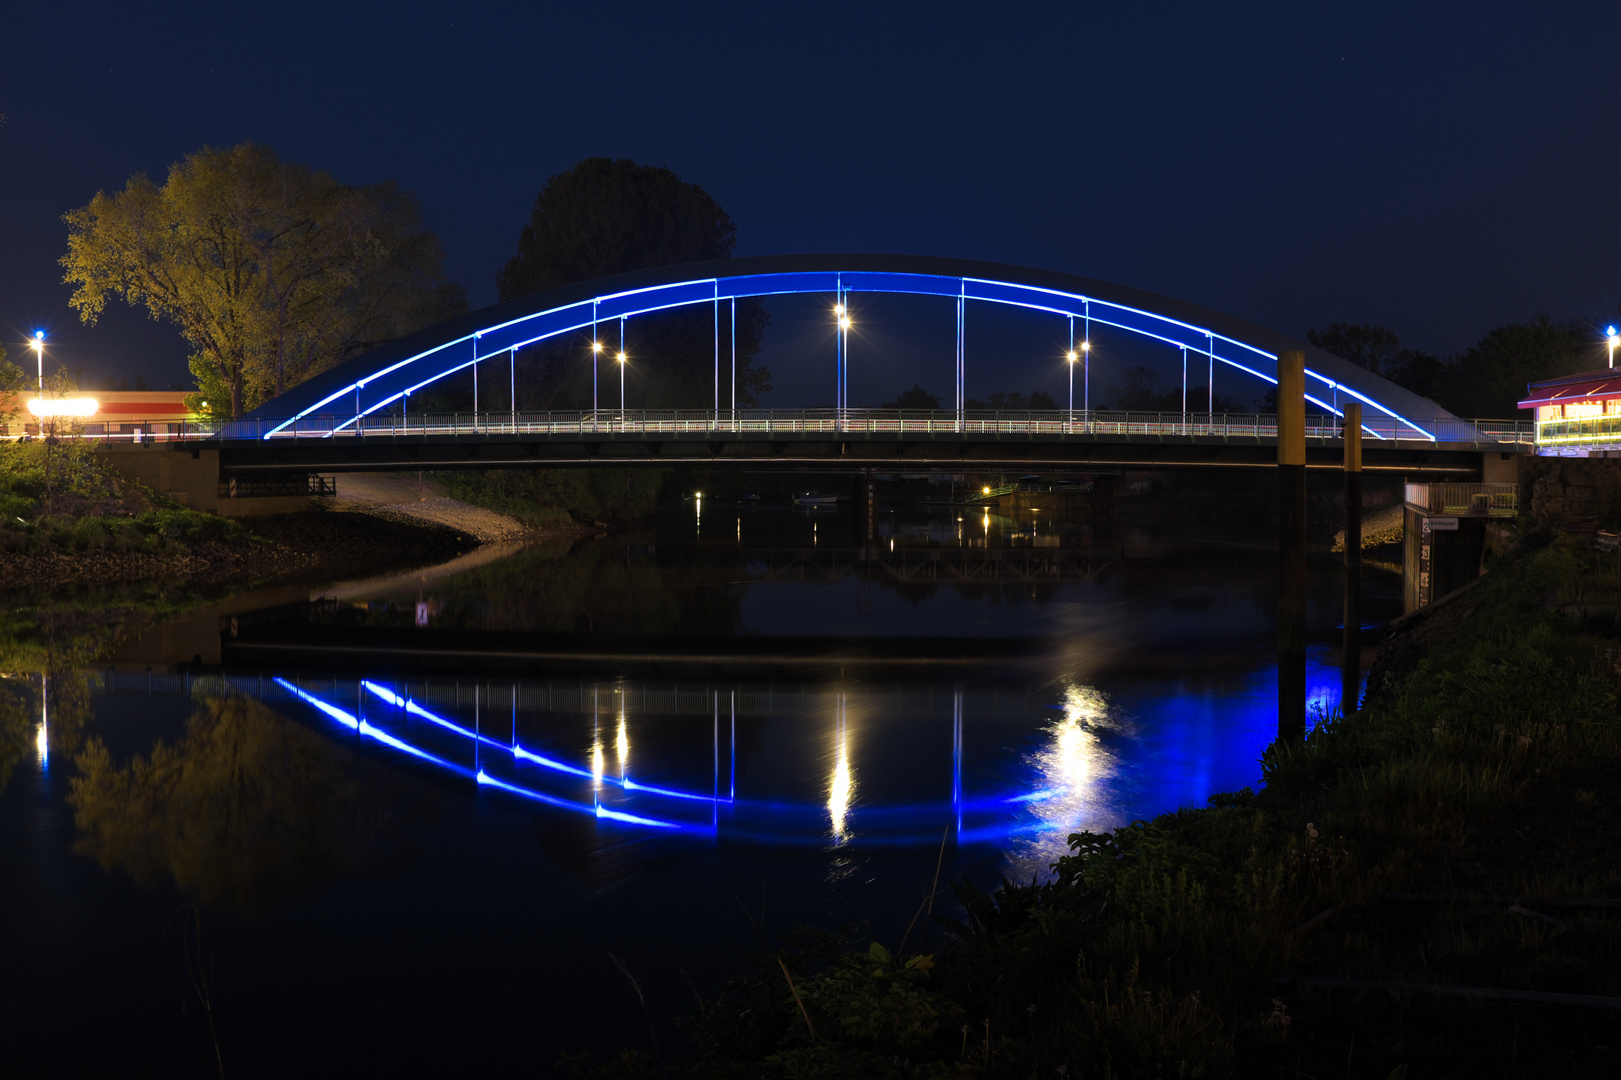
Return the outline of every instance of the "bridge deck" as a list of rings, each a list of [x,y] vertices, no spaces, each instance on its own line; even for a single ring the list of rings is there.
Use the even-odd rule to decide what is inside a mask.
[[[281,470],[340,471],[596,465],[770,465],[836,468],[1007,468],[1123,465],[1265,467],[1275,462],[1276,417],[1256,414],[943,411],[810,409],[690,411],[656,410],[373,415],[358,422],[311,416],[285,426],[268,419],[162,426],[102,436],[106,439],[219,447],[222,469],[234,474]],[[1531,423],[1444,419],[1415,426],[1381,419],[1364,424],[1364,462],[1368,470],[1461,474],[1479,472],[1481,452],[1528,453],[1534,449]],[[1307,417],[1308,464],[1323,467],[1338,464],[1341,440],[1337,417]]]

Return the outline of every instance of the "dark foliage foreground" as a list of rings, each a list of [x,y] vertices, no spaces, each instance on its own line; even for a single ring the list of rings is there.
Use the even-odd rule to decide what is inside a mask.
[[[1324,721],[1304,745],[1271,747],[1262,761],[1264,785],[1104,834],[1076,834],[1047,884],[1005,883],[993,896],[956,886],[965,921],[935,955],[901,955],[849,933],[792,939],[702,1008],[683,1051],[631,1051],[610,1063],[568,1062],[580,1075],[759,1077],[1601,1077],[1621,1070],[1621,1010],[1501,1000],[1502,992],[1539,991],[1621,999],[1621,908],[1553,902],[1621,897],[1621,844],[1615,844],[1621,759],[1615,614],[1621,571],[1571,538],[1541,538],[1397,639],[1418,659],[1403,671],[1380,670],[1362,713]],[[1310,985],[1310,978],[1393,984],[1376,990]],[[1461,986],[1492,992],[1467,998],[1445,992]]]

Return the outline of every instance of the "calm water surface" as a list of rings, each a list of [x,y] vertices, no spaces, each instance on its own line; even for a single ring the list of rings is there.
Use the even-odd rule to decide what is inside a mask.
[[[881,515],[871,539],[848,512],[692,500],[669,508],[655,531],[476,554],[450,567],[235,601],[153,629],[95,668],[56,675],[45,733],[0,791],[0,916],[9,933],[0,992],[0,1052],[36,1072],[106,1067],[165,1076],[215,1072],[202,995],[207,995],[228,1073],[398,1071],[546,1072],[560,1051],[648,1045],[648,1026],[621,965],[639,979],[661,1037],[752,950],[799,923],[828,927],[863,918],[893,946],[940,875],[987,885],[1044,874],[1073,830],[1107,828],[1257,782],[1257,758],[1275,729],[1275,560],[1264,534],[1129,530],[936,506]],[[1312,575],[1310,684],[1315,708],[1338,705],[1338,582],[1325,555]],[[1399,611],[1398,581],[1374,573],[1364,608],[1379,622]]]

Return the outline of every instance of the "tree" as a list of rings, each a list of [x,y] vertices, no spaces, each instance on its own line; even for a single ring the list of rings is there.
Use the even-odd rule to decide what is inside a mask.
[[[1383,377],[1422,397],[1434,398],[1445,382],[1448,363],[1438,357],[1402,346],[1399,336],[1384,326],[1336,322],[1319,329],[1311,329],[1305,335],[1310,344]]]
[[[520,232],[517,252],[496,275],[501,300],[599,277],[689,262],[730,258],[736,245],[736,226],[718,202],[701,187],[681,179],[668,168],[642,165],[630,160],[593,157],[549,179],[538,194],[529,221]],[[640,388],[637,402],[651,406],[708,406],[711,402],[715,341],[714,313],[689,308],[633,321],[627,347]],[[575,340],[540,347],[541,371],[529,390],[545,404],[589,405],[590,341]],[[738,403],[753,404],[770,389],[769,372],[754,363],[769,317],[758,299],[737,303]],[[730,368],[730,310],[722,306],[722,367]]]
[[[892,409],[915,409],[940,410],[942,406],[940,399],[935,395],[922,389],[920,384],[914,383],[914,387],[901,393],[892,400],[880,404],[879,408]]]
[[[348,357],[465,309],[465,295],[442,277],[442,255],[434,237],[423,229],[416,197],[389,182],[358,187],[340,184],[328,174],[279,160],[270,148],[248,142],[224,151],[205,147],[172,166],[161,188],[139,173],[117,194],[97,193],[90,203],[63,216],[70,229],[64,281],[77,287],[70,301],[85,322],[93,324],[112,296],[176,324],[196,350],[190,365],[211,412],[227,400],[233,417]]]
[[[27,381],[27,377],[21,368],[6,359],[7,353],[3,346],[0,346],[0,433],[9,432],[11,425],[21,411],[21,392]]]
[[[1342,322],[1333,322],[1321,329],[1309,329],[1305,337],[1310,344],[1376,374],[1390,376],[1391,368],[1402,351],[1400,339],[1394,332],[1383,326]]]
[[[1518,402],[1526,395],[1528,383],[1576,373],[1593,365],[1582,338],[1571,326],[1558,324],[1543,314],[1522,323],[1492,329],[1464,354],[1451,360],[1439,383],[1437,397],[1450,411],[1465,417],[1513,418],[1519,415]]]
[[[1035,389],[1028,398],[1022,392],[997,392],[990,394],[986,400],[968,399],[965,403],[965,409],[976,410],[1023,411],[1027,410],[1046,411],[1057,410],[1058,404],[1049,392]]]

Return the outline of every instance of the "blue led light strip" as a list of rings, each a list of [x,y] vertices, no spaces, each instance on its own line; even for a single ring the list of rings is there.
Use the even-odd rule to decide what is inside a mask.
[[[494,787],[557,807],[591,814],[599,819],[662,829],[713,832],[710,826],[688,826],[563,799],[493,778],[482,769],[474,771],[447,761],[410,744],[299,687],[283,677],[274,677],[274,682],[329,717],[349,728],[391,747],[461,775],[473,777],[478,784]],[[403,703],[407,710],[458,732],[486,742],[492,741],[420,709],[410,710],[411,703],[366,680],[363,685],[383,699],[394,704]],[[491,743],[504,748],[503,744]]]
[[[677,281],[606,294],[509,319],[401,359],[332,392],[264,433],[267,439],[350,394],[356,395],[355,414],[339,423],[336,416],[327,431],[340,431],[434,382],[498,354],[577,331],[601,318],[626,318],[689,305],[745,297],[837,291],[842,300],[847,288],[864,292],[947,296],[1004,304],[1064,316],[1077,316],[1171,345],[1192,348],[1265,382],[1276,383],[1275,378],[1215,351],[1215,342],[1276,362],[1276,356],[1266,350],[1207,328],[1130,305],[1051,288],[983,278],[882,271],[844,272],[810,271],[748,274]],[[417,362],[435,357],[471,341],[471,356],[445,356],[446,364],[424,377],[366,404],[358,400],[361,390]],[[1437,437],[1399,412],[1348,386],[1307,368],[1306,374],[1331,390],[1343,390],[1373,410],[1388,416],[1429,442]],[[1335,405],[1309,396],[1313,403],[1336,415],[1343,415]],[[1113,319],[1100,316],[1094,307],[1120,313]],[[1143,320],[1163,333],[1126,320]]]
[[[515,758],[557,771],[587,779],[596,779],[595,774],[588,769],[570,765],[538,754],[516,743],[508,744],[477,733],[440,716],[418,705],[413,699],[402,697],[385,687],[367,680],[362,680],[362,686],[385,702],[484,745],[512,753]],[[600,781],[630,791],[638,791],[660,796],[710,803],[731,803],[731,798],[720,798],[640,783],[628,778],[604,775]]]

